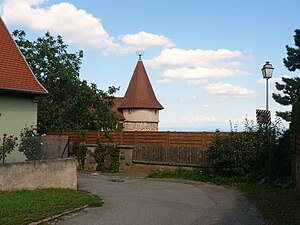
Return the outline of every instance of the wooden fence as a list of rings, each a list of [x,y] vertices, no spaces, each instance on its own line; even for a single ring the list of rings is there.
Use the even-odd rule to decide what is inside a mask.
[[[134,163],[141,163],[150,164],[165,165],[180,166],[203,167],[208,167],[209,163],[207,159],[207,151],[202,148],[191,146],[166,146],[144,145],[136,145],[133,152],[132,161]]]
[[[122,145],[132,145],[134,146],[139,144],[150,145],[173,146],[191,146],[205,148],[212,142],[215,132],[138,132],[124,131],[122,132],[109,132],[109,135],[115,143]],[[95,144],[99,141],[104,142],[108,140],[104,132],[100,131],[89,130],[85,131],[87,135],[87,144]],[[82,135],[82,131],[51,131],[47,134],[56,135],[68,135],[71,142],[79,142],[83,140]],[[220,135],[228,135],[228,133],[224,132]]]
[[[208,167],[209,163],[207,159],[207,147],[212,142],[215,132],[147,132],[124,131],[120,132],[109,132],[108,134],[112,141],[120,145],[134,146],[132,153],[132,163],[139,163],[163,165],[183,166],[200,167]],[[95,144],[99,141],[104,142],[108,142],[107,133],[99,131],[86,130],[85,132],[87,136],[87,144]],[[83,142],[83,131],[51,131],[47,134],[56,135],[68,135],[71,142]],[[223,136],[230,134],[223,131],[223,133],[219,133]]]

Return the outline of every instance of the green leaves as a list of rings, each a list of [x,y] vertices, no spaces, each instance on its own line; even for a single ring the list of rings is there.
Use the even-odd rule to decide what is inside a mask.
[[[98,164],[97,166],[97,170],[103,172],[119,172],[119,150],[118,146],[114,143],[103,143],[99,142],[95,151],[94,155],[95,159]]]
[[[87,147],[85,143],[84,142],[82,143],[74,142],[73,145],[72,150],[76,157],[77,163],[78,161],[79,169],[82,170],[83,170],[85,165],[85,161],[87,152]]]
[[[99,90],[95,84],[89,84],[84,80],[80,80],[79,76],[83,55],[83,51],[72,53],[68,53],[68,45],[65,44],[61,36],[54,37],[48,32],[43,36],[32,42],[26,39],[26,35],[24,31],[15,30],[13,33],[16,42],[27,61],[33,72],[37,78],[49,92],[48,96],[40,100],[38,104],[38,129],[40,133],[44,133],[50,130],[77,130],[88,129],[111,130],[117,127],[118,120],[114,112],[112,111],[114,95],[118,88],[109,86],[108,91]]]
[[[217,170],[222,171],[229,172],[241,176],[247,174],[252,171],[259,169],[265,165],[264,159],[268,150],[267,148],[266,141],[267,136],[263,131],[259,130],[255,132],[247,132],[237,133],[233,132],[227,136],[223,136],[219,133],[217,133],[212,143],[209,147],[209,157],[211,165]]]
[[[273,99],[278,103],[285,106],[292,105],[296,100],[299,93],[300,87],[300,79],[299,77],[289,78],[282,77],[282,82],[284,83],[280,83],[276,82],[275,86],[277,90],[282,92],[284,94],[280,94],[274,93],[272,95]],[[286,47],[287,53],[287,57],[283,59],[284,64],[287,68],[288,70],[293,72],[300,68],[300,30],[296,29],[295,32],[294,39],[296,48],[291,47],[287,45]],[[291,121],[291,114],[289,111],[285,112],[281,112],[279,111],[275,114],[287,121]]]
[[[21,137],[19,148],[19,152],[23,152],[27,159],[27,161],[38,160],[44,159],[45,157],[44,153],[42,150],[42,146],[43,142],[42,141],[42,137],[37,133],[37,129],[33,126],[29,126],[31,127],[26,127],[23,129],[22,130],[20,135]]]
[[[12,135],[3,134],[2,138],[2,146],[1,144],[0,146],[0,160],[2,160],[2,164],[6,163],[5,162],[5,159],[14,149],[17,145],[17,137],[15,137]],[[0,145],[1,143],[1,141],[0,140]]]
[[[300,98],[298,98],[293,105],[291,117],[291,124],[290,126],[292,135],[293,134],[300,134]]]
[[[286,47],[287,53],[287,58],[284,58],[283,60],[284,64],[288,69],[290,71],[295,71],[296,69],[300,69],[300,48],[299,50],[300,44],[300,30],[296,28],[294,38],[296,48],[291,47],[287,45]]]

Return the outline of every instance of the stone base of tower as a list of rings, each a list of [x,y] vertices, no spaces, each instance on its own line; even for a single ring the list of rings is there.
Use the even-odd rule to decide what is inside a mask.
[[[158,123],[156,122],[124,122],[123,125],[123,131],[158,131]]]

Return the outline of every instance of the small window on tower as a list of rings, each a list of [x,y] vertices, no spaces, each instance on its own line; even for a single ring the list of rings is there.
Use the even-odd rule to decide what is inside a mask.
[[[157,114],[157,109],[155,109],[155,114]]]

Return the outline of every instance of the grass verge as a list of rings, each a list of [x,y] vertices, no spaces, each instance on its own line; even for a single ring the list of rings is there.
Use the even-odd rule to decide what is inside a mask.
[[[237,177],[231,176],[228,175],[224,173],[222,174],[218,174],[213,171],[196,169],[192,170],[177,168],[176,170],[170,171],[157,171],[152,173],[147,176],[150,178],[166,178],[183,179],[199,181],[212,183],[220,185],[234,185],[243,182],[243,180]]]
[[[86,205],[93,207],[98,207],[102,205],[102,201],[100,197],[92,195],[86,191],[66,189],[60,189],[53,188],[49,189],[41,189],[30,191],[0,192],[0,225],[13,225],[24,224],[35,221],[55,215],[74,208]]]
[[[283,188],[272,186],[268,186],[262,185],[255,183],[246,183],[240,186],[240,188],[246,195],[260,210],[264,214],[266,218],[270,219],[273,223],[273,225],[300,225],[300,199],[299,192],[293,188]]]
[[[227,174],[219,174],[212,171],[202,170],[198,169],[192,170],[180,169],[180,168],[173,171],[162,171],[150,173],[148,177],[153,178],[166,178],[185,179],[212,183],[220,185],[231,185],[239,188],[258,208],[264,215],[267,218],[271,220],[273,225],[300,225],[300,194],[298,189],[298,191],[293,188],[282,188],[274,186],[268,186],[264,184],[254,183],[249,182],[246,178],[243,179],[235,177],[232,177]]]

